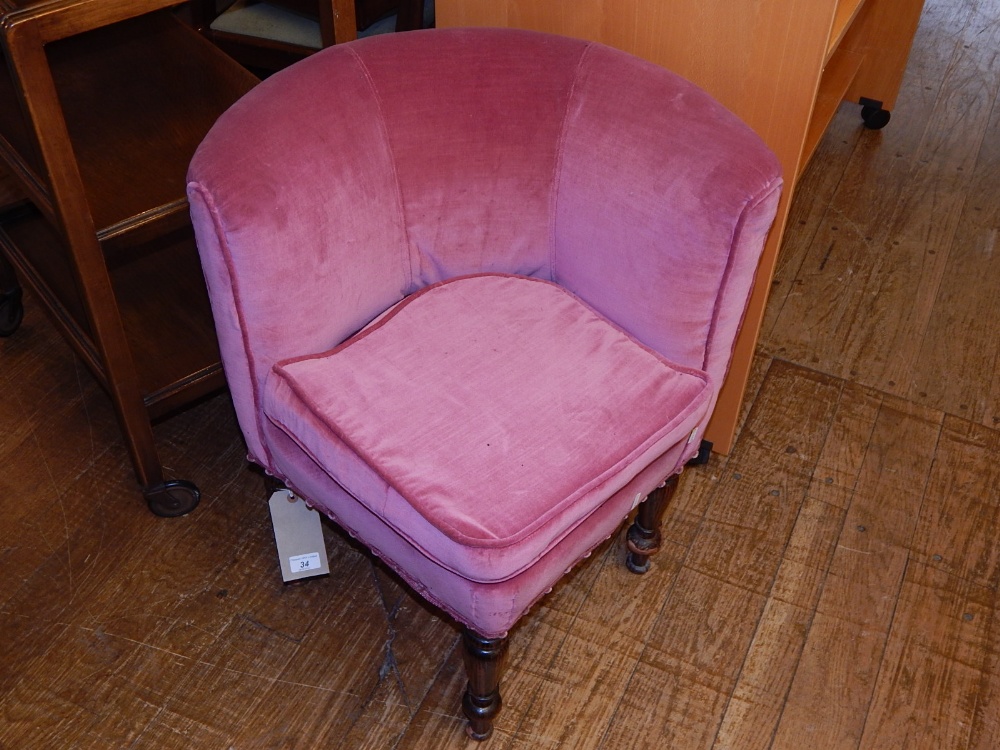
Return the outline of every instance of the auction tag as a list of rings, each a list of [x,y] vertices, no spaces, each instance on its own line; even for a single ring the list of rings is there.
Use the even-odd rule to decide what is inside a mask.
[[[305,502],[288,490],[284,489],[274,492],[268,500],[283,579],[286,582],[329,573],[329,569],[319,512],[308,507]]]

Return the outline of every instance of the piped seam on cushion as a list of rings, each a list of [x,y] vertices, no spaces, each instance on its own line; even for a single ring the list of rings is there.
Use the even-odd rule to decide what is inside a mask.
[[[536,281],[545,281],[528,277],[522,277],[512,274],[479,273],[456,277],[437,282],[425,287],[407,296],[377,316],[355,334],[334,347],[323,352],[306,354],[291,358],[275,363],[274,368],[278,369],[301,362],[327,358],[356,343],[366,338],[382,328],[414,302],[438,287],[471,278],[490,276],[506,276]]]
[[[505,571],[502,576],[489,578],[477,577],[454,564],[443,561],[440,551],[433,552],[425,545],[387,518],[385,514],[376,512],[372,507],[334,477],[307,447],[279,421],[269,418],[272,424],[280,430],[302,450],[327,477],[338,485],[369,512],[422,555],[443,569],[476,583],[485,584],[501,583],[516,577],[530,568],[532,563],[525,563],[514,569]],[[557,546],[602,507],[604,503],[596,503],[584,514],[577,518],[575,522],[547,541],[544,547],[538,554],[544,556]],[[643,462],[642,466],[617,489],[609,494],[605,502],[623,489],[647,467],[678,443],[672,442],[649,461]],[[320,504],[323,512],[338,521],[336,512]],[[665,477],[678,473],[676,466]],[[352,536],[358,531],[351,531],[346,525]],[[470,550],[476,547],[465,547]]]
[[[267,415],[268,421],[294,443],[321,471],[370,512],[382,519],[388,524],[385,520],[385,514],[372,507],[370,503],[364,501],[358,494],[348,487],[337,477],[332,474],[324,462],[309,448],[287,424],[273,416]],[[375,469],[366,463],[366,466],[388,487],[393,486]],[[339,439],[339,435],[321,420],[319,420],[321,425],[331,432],[335,438]],[[345,443],[350,449],[350,444]],[[401,532],[397,532],[404,536]]]
[[[667,359],[653,348],[640,341],[625,329],[595,309],[570,290],[556,282],[541,278],[508,273],[483,272],[458,276],[440,281],[423,288],[401,300],[375,318],[356,333],[336,346],[322,352],[301,355],[276,362],[273,368],[281,368],[301,362],[320,359],[335,355],[340,351],[375,333],[410,305],[428,293],[440,287],[472,279],[487,277],[517,279],[523,281],[548,285],[581,305],[597,319],[628,339],[633,345],[674,371],[704,379],[711,380],[710,375],[703,370],[673,362]]]
[[[545,528],[548,522],[579,499],[611,479],[636,459],[687,421],[691,414],[705,404],[712,389],[710,378],[705,373],[699,373],[703,386],[682,411],[665,425],[640,443],[629,448],[620,457],[585,484],[552,505],[547,511],[519,530],[517,534],[500,539],[488,540],[468,536],[449,524],[431,519],[387,477],[375,467],[379,463],[333,423],[328,422],[312,400],[282,368],[276,363],[272,375],[281,379],[307,409],[314,422],[337,439],[356,455],[362,463],[396,493],[415,512],[427,523],[455,542],[466,547],[484,549],[504,549],[521,543]],[[268,419],[301,447],[301,442],[288,427],[269,414]],[[357,498],[372,512],[378,515],[405,537],[410,538],[381,512],[362,499]],[[338,478],[330,475],[340,485]]]
[[[397,305],[395,310],[378,324],[361,332],[358,337],[371,335],[413,302],[435,288],[473,278],[488,277],[514,278],[546,285],[578,302],[585,310],[623,335],[632,343],[653,357],[658,364],[672,371],[694,376],[702,381],[702,387],[683,411],[670,422],[638,445],[632,446],[617,460],[586,484],[553,505],[547,512],[520,530],[516,536],[494,540],[491,544],[480,538],[469,537],[450,525],[440,523],[428,517],[387,477],[375,469],[378,462],[338,428],[323,417],[317,405],[284,368],[288,365],[312,359],[321,359],[334,354],[360,339],[355,337],[322,354],[306,355],[274,364],[272,375],[280,378],[306,408],[315,422],[336,437],[431,526],[438,529],[452,540],[465,546],[484,548],[506,548],[528,538],[545,526],[550,518],[557,515],[576,499],[613,476],[635,456],[640,455],[706,401],[712,389],[711,377],[702,371],[671,363],[591,308],[570,292],[557,284],[545,280],[508,274],[495,274],[483,273],[449,279],[424,288]],[[373,513],[379,512],[366,504]],[[290,431],[282,428],[290,437]],[[274,423],[274,417],[267,416]]]

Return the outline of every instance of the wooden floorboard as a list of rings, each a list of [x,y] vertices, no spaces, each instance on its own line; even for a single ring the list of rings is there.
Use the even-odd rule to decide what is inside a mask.
[[[927,5],[892,125],[878,132],[851,131],[843,110],[806,173],[789,220],[793,230],[785,242],[760,345],[767,353],[992,426],[1000,423],[1000,398],[996,393],[1000,343],[995,327],[1000,266],[996,260],[996,183],[1000,165],[1000,105],[1000,63],[994,51],[1000,46],[1000,4],[995,2],[930,1]],[[960,377],[942,377],[943,372],[961,373]]]
[[[512,633],[502,712],[487,748],[542,749],[996,750],[1000,737],[1000,238],[1000,0],[928,0],[894,119],[882,132],[863,131],[856,107],[842,107],[799,185],[733,452],[686,473],[664,521],[664,547],[645,577],[625,571],[622,532],[605,542],[532,609]],[[205,495],[195,514],[174,520],[151,517],[137,490],[108,399],[28,297],[23,327],[0,345],[0,748],[400,749],[469,747],[459,703],[464,683],[458,629],[334,526],[325,526],[331,576],[282,585],[260,477],[249,470],[229,398],[217,396],[156,425],[157,442],[171,475],[194,479]]]

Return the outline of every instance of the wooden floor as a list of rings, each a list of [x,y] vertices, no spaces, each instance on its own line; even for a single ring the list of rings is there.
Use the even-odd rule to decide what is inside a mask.
[[[899,106],[884,132],[863,132],[856,107],[843,109],[806,175],[795,206],[738,441],[732,454],[686,474],[666,521],[667,544],[646,577],[626,573],[620,536],[603,545],[514,630],[503,712],[488,748],[854,749],[1000,747],[1000,334],[1000,0],[929,0]],[[259,478],[246,470],[243,447],[226,396],[214,398],[157,426],[158,441],[171,474],[198,481],[206,498],[194,515],[173,521],[151,517],[138,497],[108,400],[31,301],[19,334],[0,343],[0,748],[441,748],[466,746],[458,701],[463,684],[457,630],[335,530],[327,529],[331,577],[282,586]]]

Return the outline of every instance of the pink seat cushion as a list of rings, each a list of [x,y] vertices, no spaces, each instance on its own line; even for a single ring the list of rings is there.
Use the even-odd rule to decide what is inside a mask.
[[[384,317],[333,350],[275,364],[265,388],[264,409],[267,418],[342,487],[432,560],[469,580],[487,583],[506,580],[528,568],[655,459],[693,435],[708,405],[711,389],[707,374],[670,363],[614,326],[561,287],[539,279],[493,274],[460,277],[427,288],[398,304]]]

